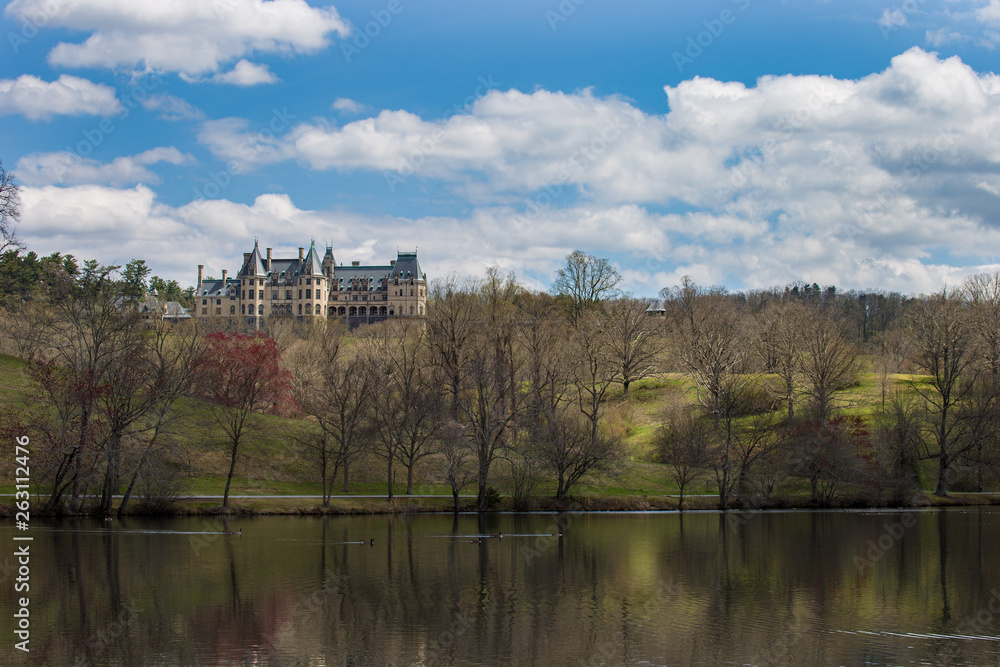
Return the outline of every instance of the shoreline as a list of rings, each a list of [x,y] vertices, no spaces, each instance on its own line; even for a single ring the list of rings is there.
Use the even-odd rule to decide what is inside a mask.
[[[322,506],[319,497],[271,496],[241,496],[226,509],[206,496],[181,497],[169,508],[153,511],[134,505],[123,516],[131,517],[238,516],[323,516],[434,513],[454,513],[452,499],[448,497],[420,497],[396,496],[391,504],[384,497],[364,496],[339,497],[332,499],[328,506]],[[678,507],[678,495],[649,497],[608,497],[586,496],[562,500],[551,498],[535,498],[528,506],[516,507],[506,501],[481,513],[520,513],[604,512],[627,513],[698,511],[722,511],[715,496],[685,497],[684,508]],[[924,492],[908,502],[874,501],[863,498],[848,498],[829,504],[813,503],[801,496],[776,496],[760,504],[732,504],[724,511],[823,510],[850,509],[886,510],[914,508],[1000,506],[1000,492],[957,492],[945,497]],[[33,509],[32,516],[51,518],[83,518],[101,516],[93,511],[44,513]],[[0,516],[13,517],[15,513],[13,499],[0,501]],[[459,505],[458,513],[480,513],[470,499]]]

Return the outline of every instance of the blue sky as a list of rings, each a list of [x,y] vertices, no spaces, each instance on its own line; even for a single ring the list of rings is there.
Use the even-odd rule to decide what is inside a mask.
[[[650,296],[690,274],[697,282],[743,289],[805,281],[923,293],[1000,266],[1000,79],[994,74],[1000,42],[1000,0],[908,0],[904,2],[717,0],[699,3],[591,0],[436,2],[432,0],[381,0],[329,3],[318,0],[16,0],[5,5],[0,64],[0,160],[23,184],[20,235],[37,253],[66,252],[112,264],[142,256],[158,275],[192,285],[199,263],[211,274],[235,269],[256,238],[282,256],[311,241],[333,244],[337,260],[381,263],[415,246],[431,279],[451,273],[477,275],[496,265],[534,288],[547,289],[564,257],[575,248],[613,260],[635,294]]]

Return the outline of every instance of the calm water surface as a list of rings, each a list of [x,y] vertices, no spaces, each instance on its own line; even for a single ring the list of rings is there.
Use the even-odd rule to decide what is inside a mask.
[[[80,665],[1000,665],[1000,508],[909,511],[609,514],[547,515],[415,515],[395,517],[276,517],[230,520],[227,526],[207,519],[39,522],[31,524],[31,656],[15,655],[11,614],[4,614],[2,664]],[[9,545],[0,553],[3,609],[14,609]],[[12,528],[0,529],[2,544],[12,545]],[[242,529],[242,536],[219,534]]]

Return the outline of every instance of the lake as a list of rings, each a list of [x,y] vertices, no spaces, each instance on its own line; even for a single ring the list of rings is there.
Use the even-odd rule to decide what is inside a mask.
[[[4,664],[73,665],[297,665],[306,666],[425,665],[1000,665],[1000,508],[955,508],[900,511],[802,511],[612,514],[534,514],[239,518],[224,523],[211,517],[158,520],[32,522],[30,530],[30,655],[14,650],[12,613],[4,613]],[[13,527],[0,529],[4,610],[14,610]]]

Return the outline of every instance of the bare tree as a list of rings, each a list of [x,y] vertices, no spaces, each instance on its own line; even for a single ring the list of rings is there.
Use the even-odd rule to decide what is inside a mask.
[[[928,382],[912,381],[910,385],[920,398],[928,426],[921,438],[925,457],[938,460],[937,495],[946,496],[949,491],[949,476],[963,454],[976,447],[988,427],[989,410],[997,397],[992,391],[977,397],[979,374],[976,365],[975,335],[966,301],[959,291],[943,291],[921,299],[910,306],[907,331],[915,353],[915,361],[930,378]]]
[[[504,276],[491,269],[477,292],[476,332],[470,342],[469,353],[463,365],[462,388],[458,398],[459,413],[475,446],[476,455],[479,510],[488,508],[487,489],[492,465],[516,437],[517,421],[525,407],[521,400],[523,373],[523,363],[517,349],[517,314],[513,301],[521,291],[512,276]]]
[[[432,353],[432,362],[438,366],[444,378],[450,397],[452,419],[457,421],[459,417],[458,398],[461,388],[463,366],[469,353],[471,340],[477,327],[476,291],[477,287],[472,281],[463,281],[456,277],[450,277],[443,281],[434,283],[429,291],[427,309],[428,342]]]
[[[667,309],[669,328],[675,357],[694,382],[697,402],[712,419],[716,443],[713,458],[721,506],[726,507],[734,487],[734,473],[739,473],[734,456],[737,433],[736,422],[744,389],[750,379],[744,374],[748,364],[749,351],[744,339],[745,328],[738,309],[722,289],[701,289],[686,276],[679,287],[662,290],[661,295]]]
[[[20,219],[21,209],[20,189],[16,183],[14,174],[5,170],[0,160],[0,254],[9,250],[20,248],[21,244],[16,235],[16,226]]]
[[[219,332],[206,336],[205,349],[196,366],[196,383],[199,394],[210,402],[213,416],[226,434],[230,458],[230,462],[224,494],[223,507],[228,508],[229,492],[241,446],[251,431],[251,415],[274,411],[284,405],[289,393],[291,376],[280,368],[280,352],[276,341],[261,334],[227,334]]]
[[[440,430],[441,452],[444,458],[443,475],[449,485],[453,499],[453,512],[458,512],[460,508],[459,496],[463,488],[476,480],[475,449],[468,437],[462,424],[456,421],[451,421],[442,425]]]
[[[616,287],[621,281],[621,276],[608,260],[595,257],[574,249],[566,258],[566,265],[558,270],[557,278],[553,285],[554,294],[565,299],[568,305],[567,310],[570,321],[574,324],[585,311],[594,308],[604,299],[614,295]]]
[[[631,383],[654,375],[657,371],[657,359],[662,347],[662,341],[655,321],[646,314],[646,301],[628,297],[621,297],[607,304],[606,333],[618,370],[618,381],[622,384],[624,397],[628,397],[629,388]]]
[[[621,458],[621,442],[615,438],[599,432],[595,434],[588,423],[566,411],[547,414],[539,433],[540,437],[537,442],[537,455],[540,461],[555,471],[557,480],[556,499],[566,499],[570,489],[586,475],[595,472],[611,472]]]
[[[597,442],[599,435],[599,429],[605,397],[613,383],[620,380],[619,369],[612,345],[607,333],[607,316],[602,313],[592,312],[581,317],[569,338],[569,377],[573,387],[579,412],[587,419],[592,442]]]
[[[835,318],[832,311],[813,308],[803,322],[801,369],[805,380],[804,393],[809,403],[812,418],[822,422],[830,418],[835,408],[835,395],[854,381],[857,370],[858,350],[855,344],[849,341],[843,330],[842,323]]]
[[[683,406],[675,401],[664,410],[662,421],[655,434],[654,441],[660,461],[669,466],[671,476],[679,489],[679,509],[685,509],[684,498],[686,488],[692,483],[705,475],[709,462],[709,450],[711,439],[711,425],[688,406]]]
[[[353,356],[345,352],[342,343],[343,327],[330,331],[315,330],[309,338],[291,350],[294,395],[301,410],[316,419],[321,432],[305,438],[306,445],[318,463],[323,488],[324,504],[328,504],[338,470],[342,472],[344,493],[350,493],[350,473],[352,466],[366,450],[371,432],[377,393],[372,365],[364,347]]]
[[[798,301],[770,300],[754,314],[750,321],[752,328],[749,341],[753,351],[763,366],[765,371],[777,375],[781,382],[789,420],[795,416],[795,394],[800,368],[801,347],[805,334],[806,307]]]

